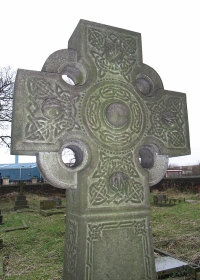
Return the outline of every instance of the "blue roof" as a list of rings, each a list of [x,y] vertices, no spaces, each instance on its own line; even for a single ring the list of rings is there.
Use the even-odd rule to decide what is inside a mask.
[[[37,163],[13,163],[9,164],[0,164],[0,168],[1,170],[4,169],[13,169],[28,168],[33,168],[37,167]]]

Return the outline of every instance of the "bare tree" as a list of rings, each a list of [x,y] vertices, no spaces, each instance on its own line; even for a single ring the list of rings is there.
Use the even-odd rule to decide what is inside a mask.
[[[5,68],[0,68],[0,146],[5,146],[10,147],[11,139],[10,130],[10,126],[12,119],[13,96],[13,93],[14,83],[16,75],[15,71],[12,70],[11,67],[3,67]]]

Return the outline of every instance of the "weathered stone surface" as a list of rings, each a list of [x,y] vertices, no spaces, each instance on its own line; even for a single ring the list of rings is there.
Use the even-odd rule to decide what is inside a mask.
[[[60,198],[56,197],[53,197],[49,199],[55,201],[57,207],[58,206],[62,206],[62,200]]]
[[[17,196],[15,202],[14,209],[15,211],[19,209],[28,208],[29,208],[28,201],[27,202],[26,197],[25,195],[21,195],[21,194]]]
[[[56,208],[56,201],[52,200],[44,200],[40,202],[40,209],[43,209],[44,210]]]
[[[149,203],[149,186],[161,180],[167,169],[168,156],[186,155],[190,153],[186,98],[185,94],[164,90],[162,82],[157,72],[142,62],[141,34],[134,32],[91,22],[81,20],[69,40],[68,49],[56,51],[46,61],[41,72],[18,69],[15,87],[12,133],[12,154],[25,154],[36,155],[39,168],[46,181],[55,186],[67,189],[66,238],[63,279],[77,279],[93,280],[116,279],[155,280],[155,266],[151,233]],[[72,149],[75,157],[73,164],[64,162],[62,153],[65,148]],[[73,81],[74,85],[64,81],[61,75],[66,75]]]

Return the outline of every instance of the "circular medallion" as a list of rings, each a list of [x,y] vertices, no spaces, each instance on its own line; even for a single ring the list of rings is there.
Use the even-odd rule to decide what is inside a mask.
[[[62,115],[62,108],[61,104],[59,100],[54,98],[47,98],[49,99],[45,99],[42,105],[42,111],[43,115],[49,119],[55,119],[61,115]]]
[[[115,81],[105,81],[103,82],[99,82],[86,93],[81,107],[82,111],[81,113],[83,122],[85,129],[93,140],[100,146],[106,149],[115,151],[117,146],[121,151],[132,148],[135,143],[141,138],[144,131],[145,109],[140,100],[140,98],[133,88],[126,84]]]
[[[105,117],[108,123],[109,124],[114,127],[116,128],[120,128],[127,124],[128,123],[129,115],[129,111],[128,107],[124,104],[119,102],[115,102],[108,105],[105,110]]]

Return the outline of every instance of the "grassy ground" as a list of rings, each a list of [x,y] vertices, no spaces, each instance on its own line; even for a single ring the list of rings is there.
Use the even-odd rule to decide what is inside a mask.
[[[10,211],[14,205],[14,201],[17,194],[13,194],[6,196],[0,196],[0,209],[2,210],[4,225],[0,225],[0,232],[2,235],[4,246],[0,251],[3,257],[4,267],[5,274],[0,279],[13,280],[57,280],[62,279],[63,255],[65,224],[63,214],[47,217],[42,216],[38,213],[40,201],[47,198],[47,196],[40,196],[33,194],[26,195],[31,212],[27,209],[20,213],[14,211]],[[165,206],[160,207],[153,204],[153,195],[156,193],[151,193],[151,200],[152,228],[155,247],[163,251],[165,251],[184,261],[200,265],[200,203],[192,204],[184,202],[178,203],[170,207]],[[193,199],[200,201],[200,195],[177,193],[171,190],[166,193],[168,197],[172,198]],[[21,230],[6,232],[4,230],[13,227],[23,227],[23,220],[30,227],[25,230]],[[192,279],[183,277],[176,278],[177,274],[173,276],[176,277],[167,279]],[[65,204],[65,198],[62,197],[63,204]]]
[[[171,206],[157,206],[153,204],[153,195],[157,193],[155,192],[151,194],[151,205],[152,225],[152,229],[154,244],[155,247],[162,251],[166,252],[176,258],[190,264],[194,264],[200,267],[200,194],[184,193],[177,192],[173,190],[168,189],[165,193],[168,198],[177,198],[181,200],[181,202]],[[176,278],[176,272],[173,277],[168,279],[194,279],[190,277],[188,278],[185,276]],[[194,200],[198,203],[190,203],[184,202],[184,198],[186,200]]]
[[[33,280],[37,279],[42,280],[58,280],[62,279],[63,253],[65,225],[64,218],[64,214],[46,217],[39,214],[38,210],[40,201],[48,197],[44,197],[35,195],[27,195],[28,204],[33,212],[28,212],[28,209],[21,213],[14,212],[10,211],[14,204],[14,197],[1,199],[0,203],[2,211],[4,224],[0,227],[0,231],[13,227],[15,228],[23,226],[22,220],[30,227],[26,230],[21,230],[6,232],[2,232],[3,241],[4,245],[2,251],[5,273],[2,279],[16,280],[20,279],[27,280],[25,279]],[[63,205],[66,199],[62,198]]]

